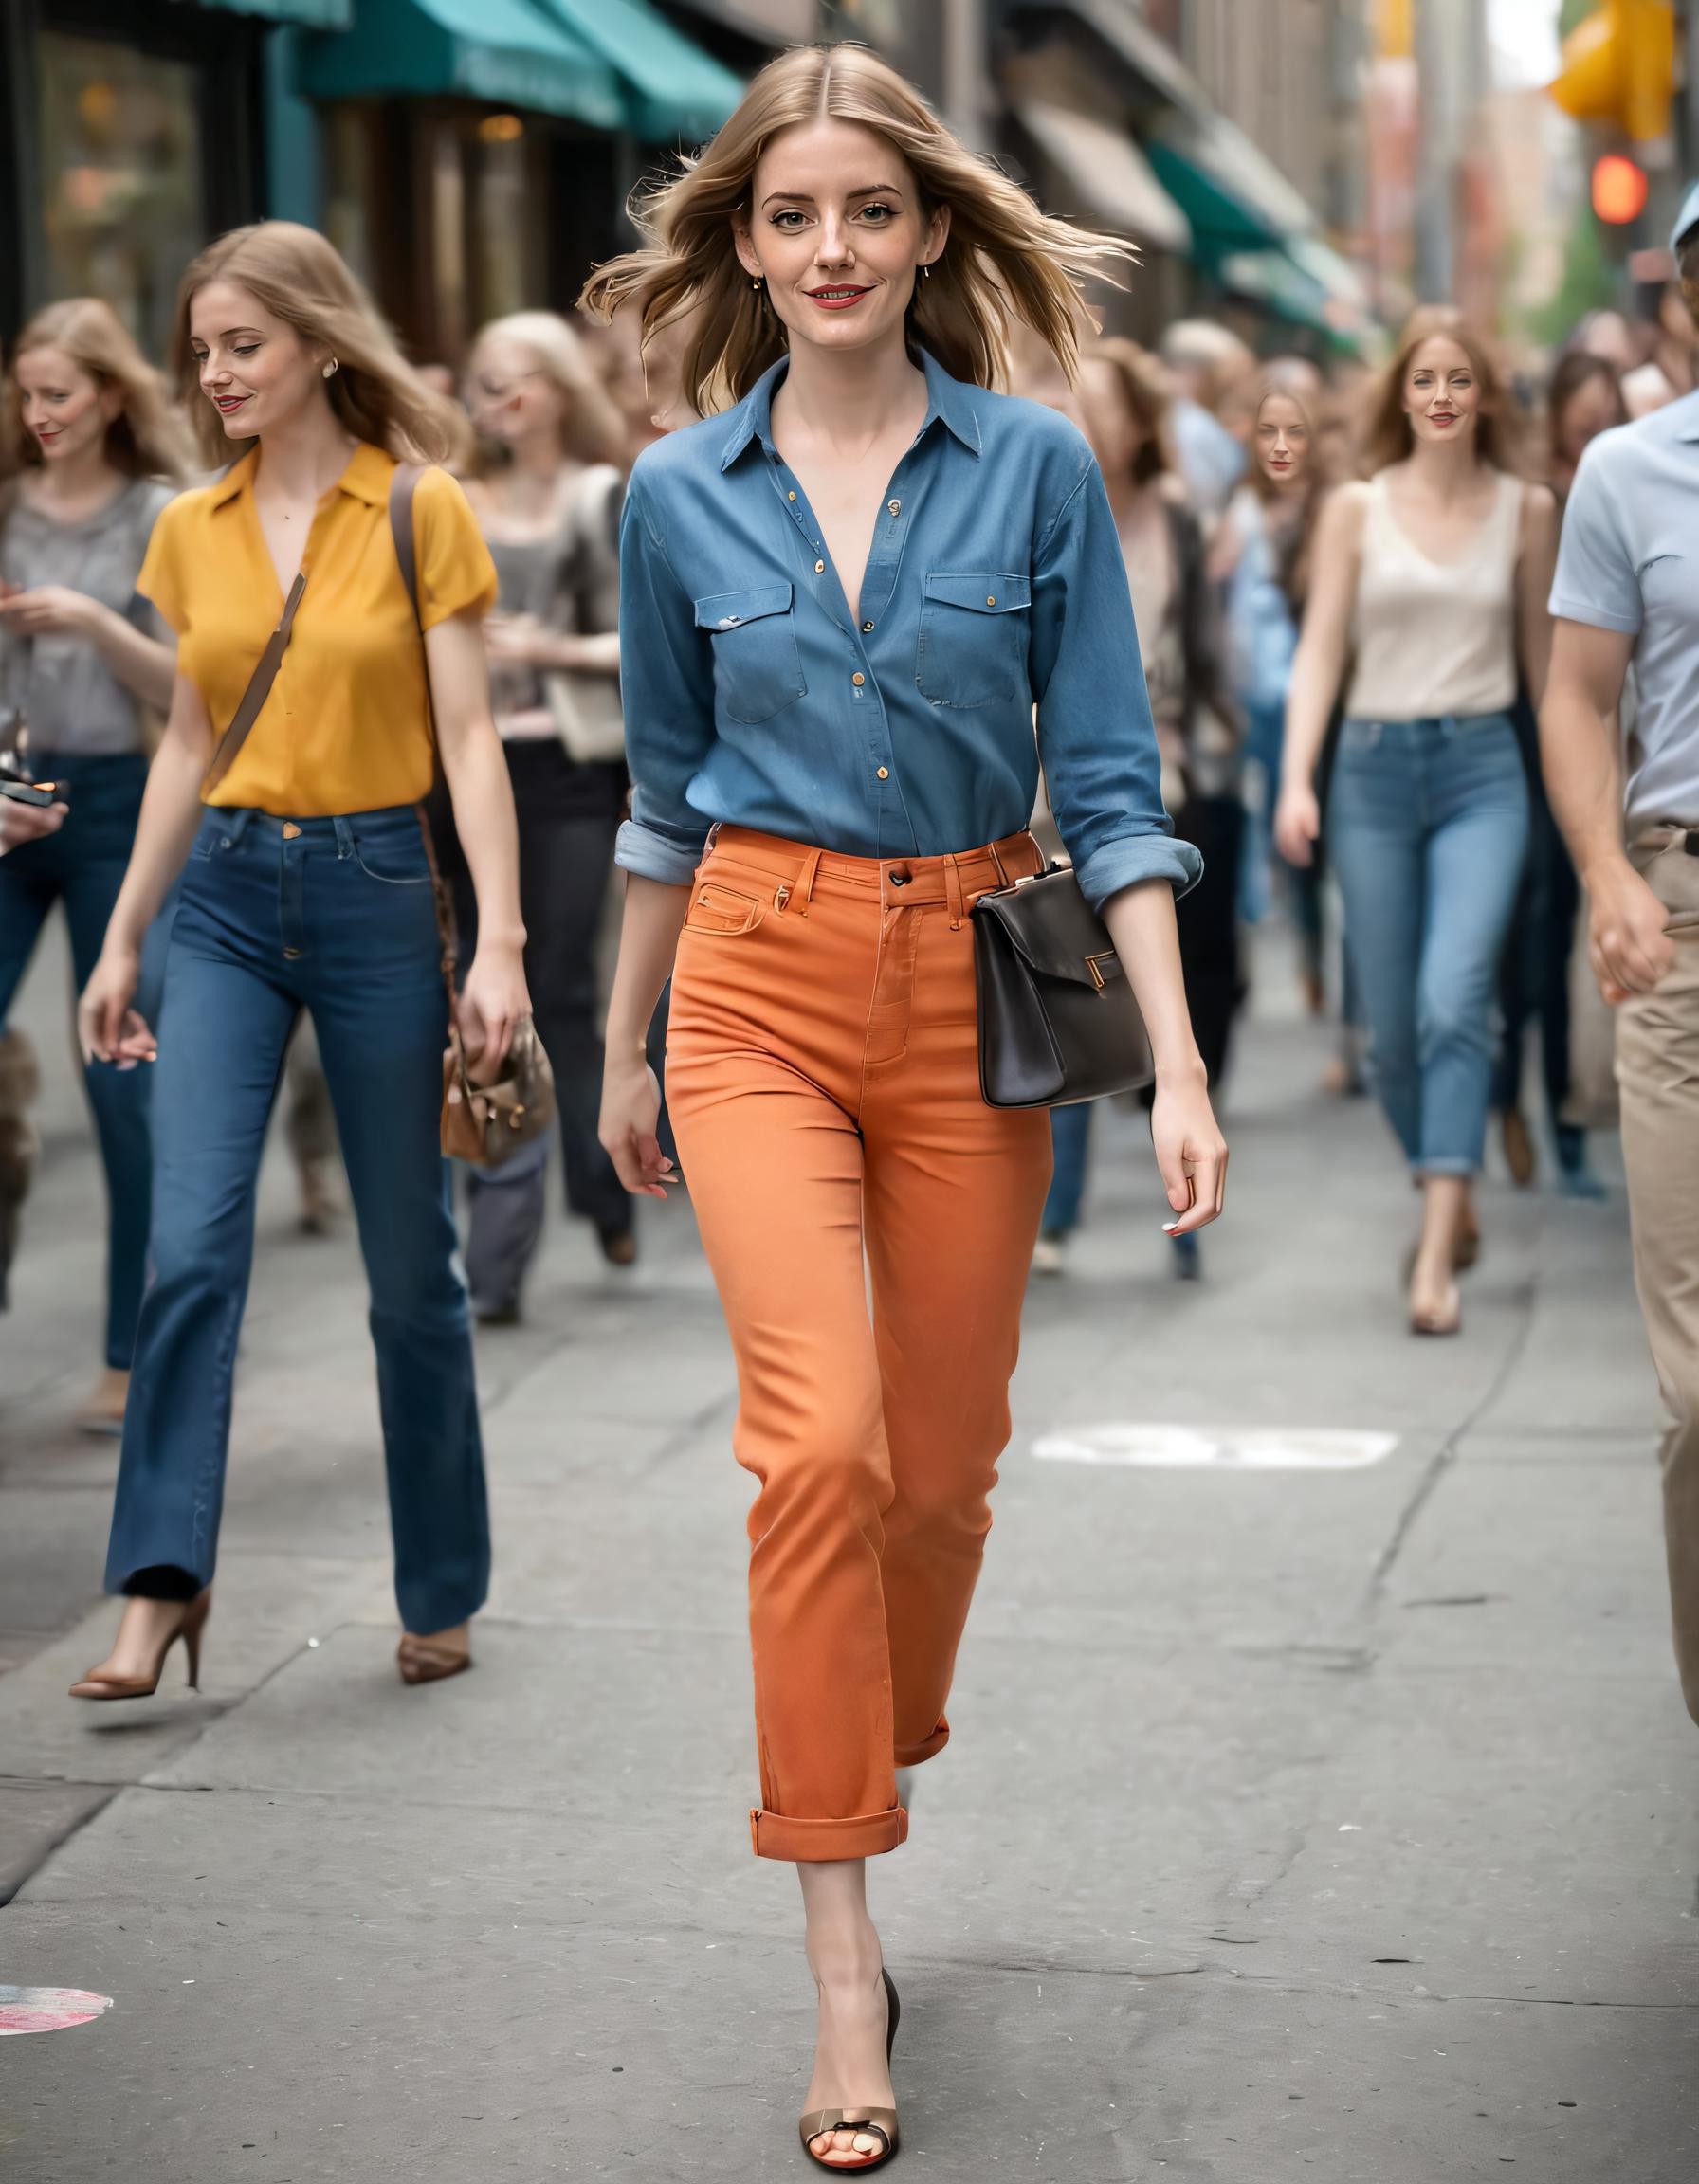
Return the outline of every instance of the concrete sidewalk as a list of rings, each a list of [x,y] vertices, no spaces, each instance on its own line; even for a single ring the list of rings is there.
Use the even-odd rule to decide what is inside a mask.
[[[1131,1119],[1103,1117],[1094,1216],[1068,1278],[1035,1286],[987,1576],[961,1664],[953,1746],[920,1781],[909,1847],[875,1869],[876,1903],[905,2012],[896,2060],[907,2174],[948,2179],[1439,2184],[1518,2173],[1542,2184],[1684,2184],[1699,2171],[1691,2065],[1698,2009],[1699,1749],[1669,1662],[1653,1445],[1656,1400],[1630,1287],[1622,1210],[1487,1192],[1488,1248],[1458,1343],[1415,1343],[1402,1332],[1396,1269],[1414,1210],[1377,1115],[1321,1097],[1319,1035],[1285,1018],[1252,1028],[1234,1088],[1233,1219],[1208,1237],[1201,1286],[1167,1282],[1154,1178]],[[63,1690],[106,1646],[109,1606],[62,1625],[98,1588],[113,1452],[72,1444],[58,1424],[83,1377],[93,1320],[90,1157],[72,1133],[57,1140],[0,1342],[0,1549],[14,1669],[0,1679],[0,1826],[28,1878],[0,1918],[0,1982],[93,1989],[115,2002],[100,2022],[6,2048],[0,2175],[147,2184],[794,2178],[813,2014],[790,1876],[747,1855],[753,1767],[741,1573],[747,1484],[726,1452],[734,1377],[685,1205],[648,1221],[638,1279],[611,1283],[581,1236],[557,1224],[525,1327],[481,1342],[499,1572],[473,1676],[420,1692],[396,1683],[375,1402],[353,1247],[293,1237],[286,1177],[269,1175],[205,1692],[129,1707],[78,1709]],[[1052,1436],[1135,1422],[1358,1429],[1398,1437],[1384,1459],[1353,1470],[1142,1469],[1037,1455]]]

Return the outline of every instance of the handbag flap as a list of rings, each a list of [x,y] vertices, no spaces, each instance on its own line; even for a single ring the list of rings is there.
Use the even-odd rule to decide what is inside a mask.
[[[972,915],[994,921],[1012,946],[1035,974],[1098,988],[1124,974],[1106,928],[1083,897],[1073,868],[1065,866],[978,898]]]

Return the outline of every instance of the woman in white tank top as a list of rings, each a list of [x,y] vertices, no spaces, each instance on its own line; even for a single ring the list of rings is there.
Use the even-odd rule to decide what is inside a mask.
[[[1550,650],[1546,600],[1555,553],[1556,509],[1546,490],[1523,484],[1509,468],[1509,401],[1483,344],[1452,317],[1416,328],[1384,378],[1371,430],[1368,480],[1341,488],[1320,519],[1312,585],[1291,684],[1277,841],[1292,863],[1309,862],[1322,828],[1315,777],[1331,714],[1351,664],[1345,715],[1329,796],[1327,848],[1344,897],[1347,943],[1363,999],[1377,1091],[1423,1192],[1423,1223],[1410,1278],[1410,1327],[1418,1335],[1454,1334],[1462,1323],[1455,1276],[1479,1250],[1471,1185],[1481,1165],[1496,1039],[1497,970],[1522,872],[1529,827],[1526,777],[1510,714],[1522,680],[1538,706]]]

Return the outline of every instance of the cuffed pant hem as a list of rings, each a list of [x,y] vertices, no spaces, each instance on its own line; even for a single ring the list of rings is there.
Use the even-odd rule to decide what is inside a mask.
[[[1412,1163],[1413,1177],[1418,1182],[1428,1177],[1453,1177],[1471,1179],[1480,1174],[1482,1160],[1465,1156],[1430,1156],[1416,1158]]]
[[[911,1767],[923,1763],[943,1749],[950,1739],[950,1730],[947,1721],[941,1721],[928,1738],[910,1745],[897,1744],[893,1757],[898,1768]]]
[[[754,1809],[750,1815],[753,1848],[758,1857],[798,1863],[834,1862],[882,1854],[894,1849],[907,1838],[907,1811],[898,1806],[880,1812],[853,1818],[799,1819]]]

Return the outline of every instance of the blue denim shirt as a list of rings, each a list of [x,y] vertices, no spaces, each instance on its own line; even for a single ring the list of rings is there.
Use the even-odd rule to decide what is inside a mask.
[[[1198,852],[1172,836],[1120,541],[1099,469],[1082,435],[1052,410],[958,382],[926,355],[927,418],[888,482],[854,619],[802,489],[775,446],[770,415],[782,360],[731,411],[691,426],[644,450],[632,473],[622,523],[622,680],[634,799],[616,854],[624,869],[668,883],[689,883],[711,822],[729,822],[846,854],[885,859],[959,852],[1025,828],[1033,810],[1041,753],[1053,811],[1087,898],[1098,906],[1126,885],[1161,877],[1183,892],[1202,871]]]

